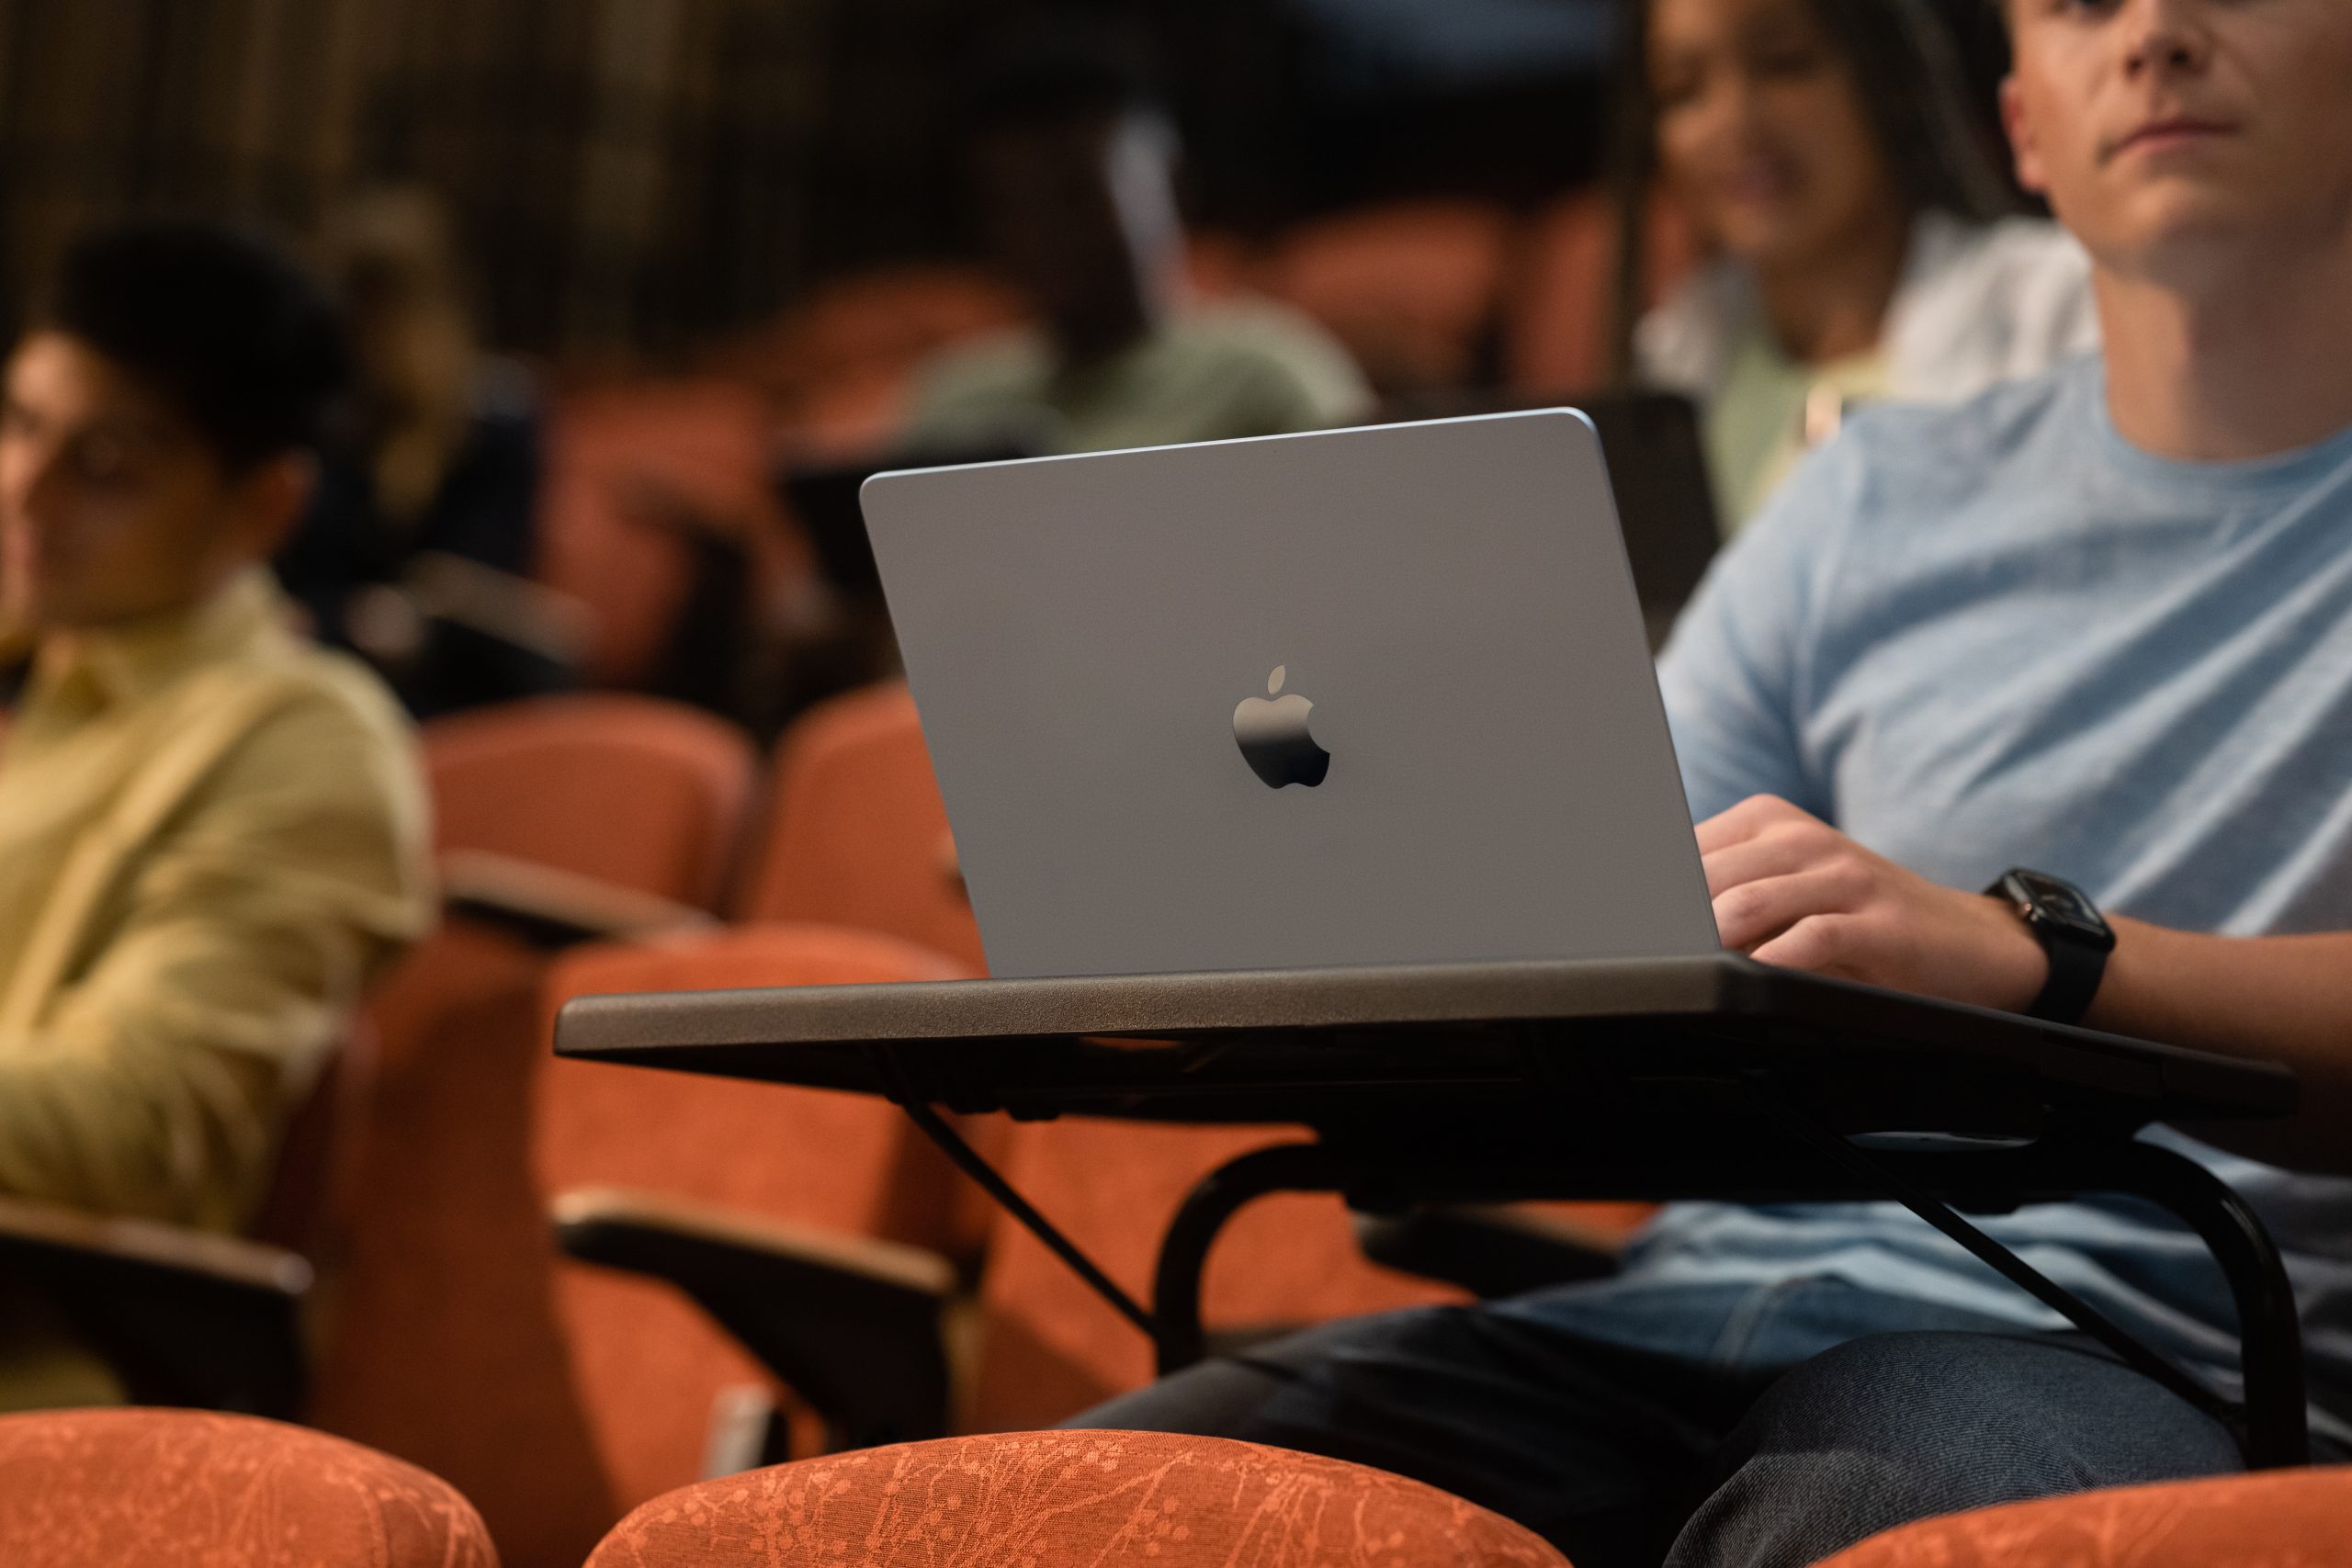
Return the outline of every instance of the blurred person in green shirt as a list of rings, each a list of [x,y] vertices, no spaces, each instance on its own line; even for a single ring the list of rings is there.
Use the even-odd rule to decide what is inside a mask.
[[[333,308],[311,280],[258,239],[204,221],[149,220],[93,232],[74,245],[6,367],[0,401],[0,640],[25,660],[25,685],[0,755],[0,1196],[232,1233],[247,1223],[262,1194],[287,1116],[316,1078],[371,975],[431,922],[425,797],[408,726],[381,683],[355,661],[304,642],[265,564],[306,503],[322,426],[345,378],[345,356]],[[95,1402],[124,1392],[52,1306],[0,1282],[0,1406]]]
[[[982,74],[964,118],[974,199],[990,256],[1033,308],[1036,325],[947,351],[924,374],[905,440],[913,449],[954,453],[1005,446],[1053,455],[1282,434],[1347,423],[1370,414],[1373,394],[1345,349],[1306,316],[1266,301],[1203,303],[1191,299],[1176,185],[1179,133],[1140,72],[1103,40],[1068,33],[1012,50]]]

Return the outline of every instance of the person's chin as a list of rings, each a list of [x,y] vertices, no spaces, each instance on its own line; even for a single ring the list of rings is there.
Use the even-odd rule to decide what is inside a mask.
[[[1750,267],[1766,272],[1804,265],[1817,256],[1819,247],[1810,243],[1810,227],[1792,217],[1775,217],[1725,224],[1720,231],[1724,254]]]

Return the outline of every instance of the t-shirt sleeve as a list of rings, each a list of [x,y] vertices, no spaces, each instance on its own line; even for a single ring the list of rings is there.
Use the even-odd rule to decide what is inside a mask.
[[[1803,741],[1809,648],[1816,630],[1823,577],[1842,547],[1859,504],[1862,462],[1858,441],[1850,434],[1801,463],[1758,516],[1719,555],[1679,621],[1659,664],[1660,684],[1693,819],[1704,820],[1755,795],[1775,795],[1826,818],[1835,817],[1827,783],[1808,766]]]

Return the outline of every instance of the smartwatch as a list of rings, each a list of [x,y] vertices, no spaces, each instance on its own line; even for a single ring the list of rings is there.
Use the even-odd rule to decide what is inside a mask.
[[[2050,965],[2047,983],[2025,1012],[2035,1019],[2064,1024],[2076,1024],[2089,1010],[2116,942],[2115,935],[2091,899],[2079,888],[2058,876],[2018,867],[2004,874],[1985,893],[2008,901],[2044,950]]]

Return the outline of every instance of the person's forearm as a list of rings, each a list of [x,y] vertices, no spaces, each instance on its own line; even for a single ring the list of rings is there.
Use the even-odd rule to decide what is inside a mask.
[[[189,1045],[178,1050],[88,1048],[78,1042],[0,1040],[0,1195],[113,1215],[220,1230],[236,1228],[261,1186],[272,1145],[280,1073],[265,1060]]]
[[[2290,1122],[2211,1123],[2191,1131],[2245,1155],[2294,1168],[2352,1174],[2352,933],[2251,939],[2195,935],[2115,918],[2118,944],[2086,1024],[2113,1032],[2233,1055],[2281,1062],[2295,1070],[2301,1086],[2301,1112]]]

